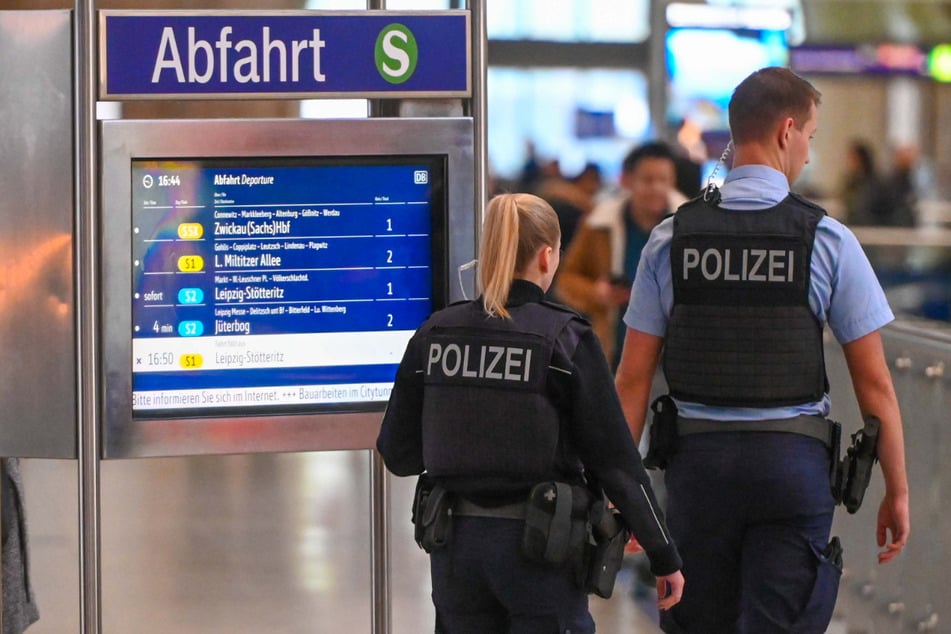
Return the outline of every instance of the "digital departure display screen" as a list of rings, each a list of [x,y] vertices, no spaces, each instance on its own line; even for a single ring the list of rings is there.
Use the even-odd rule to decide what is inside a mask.
[[[408,338],[429,314],[446,304],[446,157],[422,155],[390,157],[302,157],[183,160],[138,159],[132,161],[132,409],[136,416],[198,415],[220,411],[315,411],[383,409]]]

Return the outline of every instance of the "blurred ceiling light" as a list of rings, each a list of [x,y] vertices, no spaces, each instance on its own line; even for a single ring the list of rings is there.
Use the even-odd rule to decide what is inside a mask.
[[[792,24],[792,18],[789,11],[783,8],[771,7],[747,7],[678,3],[672,3],[666,7],[666,16],[668,24],[673,27],[744,28],[744,29],[777,30],[783,31],[789,29]]]

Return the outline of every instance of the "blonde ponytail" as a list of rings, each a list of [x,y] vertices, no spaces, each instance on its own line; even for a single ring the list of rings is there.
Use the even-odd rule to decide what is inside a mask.
[[[528,266],[540,247],[545,246],[557,247],[561,235],[557,216],[549,204],[539,197],[529,194],[501,194],[491,199],[487,207],[480,248],[478,278],[482,290],[484,310],[489,316],[507,318],[511,316],[505,307],[513,279]]]

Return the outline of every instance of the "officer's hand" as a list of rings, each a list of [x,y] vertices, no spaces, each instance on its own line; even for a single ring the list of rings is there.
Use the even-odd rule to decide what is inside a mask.
[[[656,578],[656,584],[658,599],[658,607],[662,610],[667,610],[674,606],[681,600],[684,586],[684,578],[682,572],[678,571],[672,574]]]
[[[909,503],[908,493],[896,495],[886,494],[879,507],[877,522],[877,544],[886,549],[877,555],[879,563],[886,563],[898,556],[907,541],[910,532]],[[889,532],[892,538],[888,541]]]
[[[613,284],[609,278],[600,278],[595,284],[595,300],[605,307],[612,308],[625,305],[629,302],[631,289],[628,285]]]

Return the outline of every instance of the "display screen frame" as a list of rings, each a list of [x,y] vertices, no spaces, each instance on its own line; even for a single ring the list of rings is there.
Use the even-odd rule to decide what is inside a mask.
[[[101,265],[103,388],[103,457],[118,457],[371,448],[386,401],[378,400],[340,403],[237,407],[198,407],[186,409],[133,409],[132,339],[133,329],[133,169],[146,160],[203,164],[326,166],[406,164],[407,160],[424,161],[442,171],[441,182],[434,185],[430,209],[432,310],[460,298],[449,273],[474,258],[476,226],[474,215],[472,119],[466,118],[431,119],[301,120],[249,120],[107,121],[102,123],[102,167]]]

